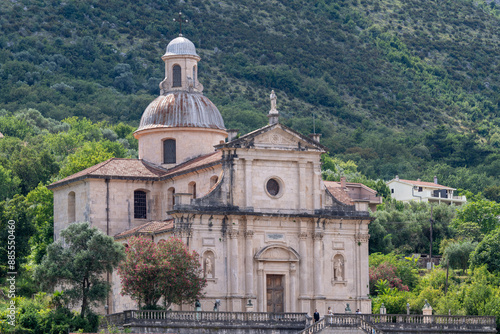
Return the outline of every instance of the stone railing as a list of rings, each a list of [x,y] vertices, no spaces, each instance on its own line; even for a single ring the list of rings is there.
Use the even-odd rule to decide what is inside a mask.
[[[428,333],[429,329],[442,330],[446,329],[446,332],[464,332],[464,330],[469,333],[496,333],[496,322],[494,316],[457,316],[435,315],[403,315],[357,314],[334,314],[332,315],[325,315],[325,325],[329,327],[358,328],[363,330],[368,333],[375,333],[380,334],[390,332],[401,331],[407,333],[416,333],[421,332],[424,328]],[[304,332],[307,333],[315,333],[313,332]]]
[[[325,315],[325,321],[328,327],[359,327],[360,323],[361,320],[363,316],[362,315],[354,314],[338,314],[328,315],[329,314]]]
[[[175,311],[141,310],[128,310],[124,312],[108,315],[101,324],[101,328],[108,326],[112,326],[128,328],[134,331],[143,328],[151,328],[155,327],[170,328],[223,328],[227,329],[244,328],[266,329],[273,328],[286,332],[295,332],[306,327],[308,323],[307,313],[276,313],[254,312],[214,312],[192,311]]]
[[[233,322],[241,321],[242,322],[288,322],[292,323],[301,322],[306,322],[306,313],[277,313],[255,312],[225,312],[181,311],[169,311],[147,310],[129,310],[123,312],[123,317],[127,320],[135,319],[142,320],[158,320],[181,321],[210,321]],[[120,314],[113,314],[108,317],[115,317],[115,319],[121,319]]]
[[[490,326],[496,326],[495,317],[493,316],[458,316],[436,315],[387,315],[373,314],[371,315],[363,315],[364,319],[369,322],[374,324],[381,323],[397,323],[420,324],[457,325],[467,325]]]
[[[320,321],[314,323],[303,330],[297,333],[298,334],[311,334],[318,333],[326,327],[325,318],[323,318],[319,320]]]

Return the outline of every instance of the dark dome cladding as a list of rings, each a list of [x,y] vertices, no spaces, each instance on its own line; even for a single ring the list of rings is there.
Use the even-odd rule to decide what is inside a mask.
[[[208,98],[201,94],[195,94],[182,91],[171,92],[164,96],[160,96],[150,103],[143,113],[138,130],[163,127],[171,128],[176,127],[187,127],[208,128],[225,130],[223,119],[218,109]]]

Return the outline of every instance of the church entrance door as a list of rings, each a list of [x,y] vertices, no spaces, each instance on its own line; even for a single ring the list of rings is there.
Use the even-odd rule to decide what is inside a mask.
[[[267,285],[267,312],[278,313],[284,312],[284,287],[283,283],[284,279],[284,275],[266,275]]]

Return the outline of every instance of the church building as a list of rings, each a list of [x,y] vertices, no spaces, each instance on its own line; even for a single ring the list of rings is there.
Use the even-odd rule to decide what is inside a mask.
[[[348,188],[338,186],[331,192],[321,178],[320,157],[327,149],[319,143],[319,135],[305,136],[280,123],[276,95],[272,91],[268,125],[237,138],[235,131],[227,130],[219,110],[203,93],[203,86],[198,80],[198,63],[200,59],[192,42],[181,36],[170,41],[162,58],[165,64],[165,78],[160,84],[161,94],[145,109],[135,136],[139,142],[139,159],[110,159],[52,184],[48,187],[54,192],[54,240],[58,240],[61,231],[73,222],[87,221],[123,244],[132,236],[145,236],[156,241],[174,236],[181,238],[188,248],[198,251],[206,280],[205,297],[201,302],[203,311],[211,311],[216,300],[220,300],[220,310],[239,312],[305,312],[312,314],[316,308],[324,315],[330,305],[334,313],[343,313],[347,305],[364,313],[371,313],[369,294],[368,248],[369,200],[349,199]],[[138,308],[128,296],[121,296],[120,277],[114,272],[110,278],[113,288],[106,308],[108,314]],[[193,305],[175,305],[175,310],[193,310]]]

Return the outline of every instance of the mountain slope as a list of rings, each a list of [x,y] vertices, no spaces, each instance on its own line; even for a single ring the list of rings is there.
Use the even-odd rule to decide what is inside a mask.
[[[163,78],[162,54],[167,43],[178,34],[178,27],[172,20],[180,9],[191,22],[183,26],[183,34],[194,42],[201,57],[200,80],[205,85],[205,93],[221,110],[228,128],[237,127],[244,133],[265,124],[269,91],[275,88],[283,122],[306,134],[315,129],[323,134],[322,142],[342,158],[355,160],[364,173],[372,177],[391,178],[397,173],[407,178],[431,178],[435,174],[452,185],[479,191],[498,180],[500,136],[499,16],[494,2],[488,4],[478,0],[410,0],[264,1],[260,0],[220,1],[185,0],[173,3],[154,1],[58,1],[52,0],[18,1],[0,3],[0,24],[3,34],[0,38],[0,107],[12,111],[28,107],[39,109],[45,116],[60,119],[73,115],[84,116],[95,120],[125,121],[137,125],[143,110],[158,92],[158,84]],[[463,158],[464,152],[474,152],[471,157]]]

